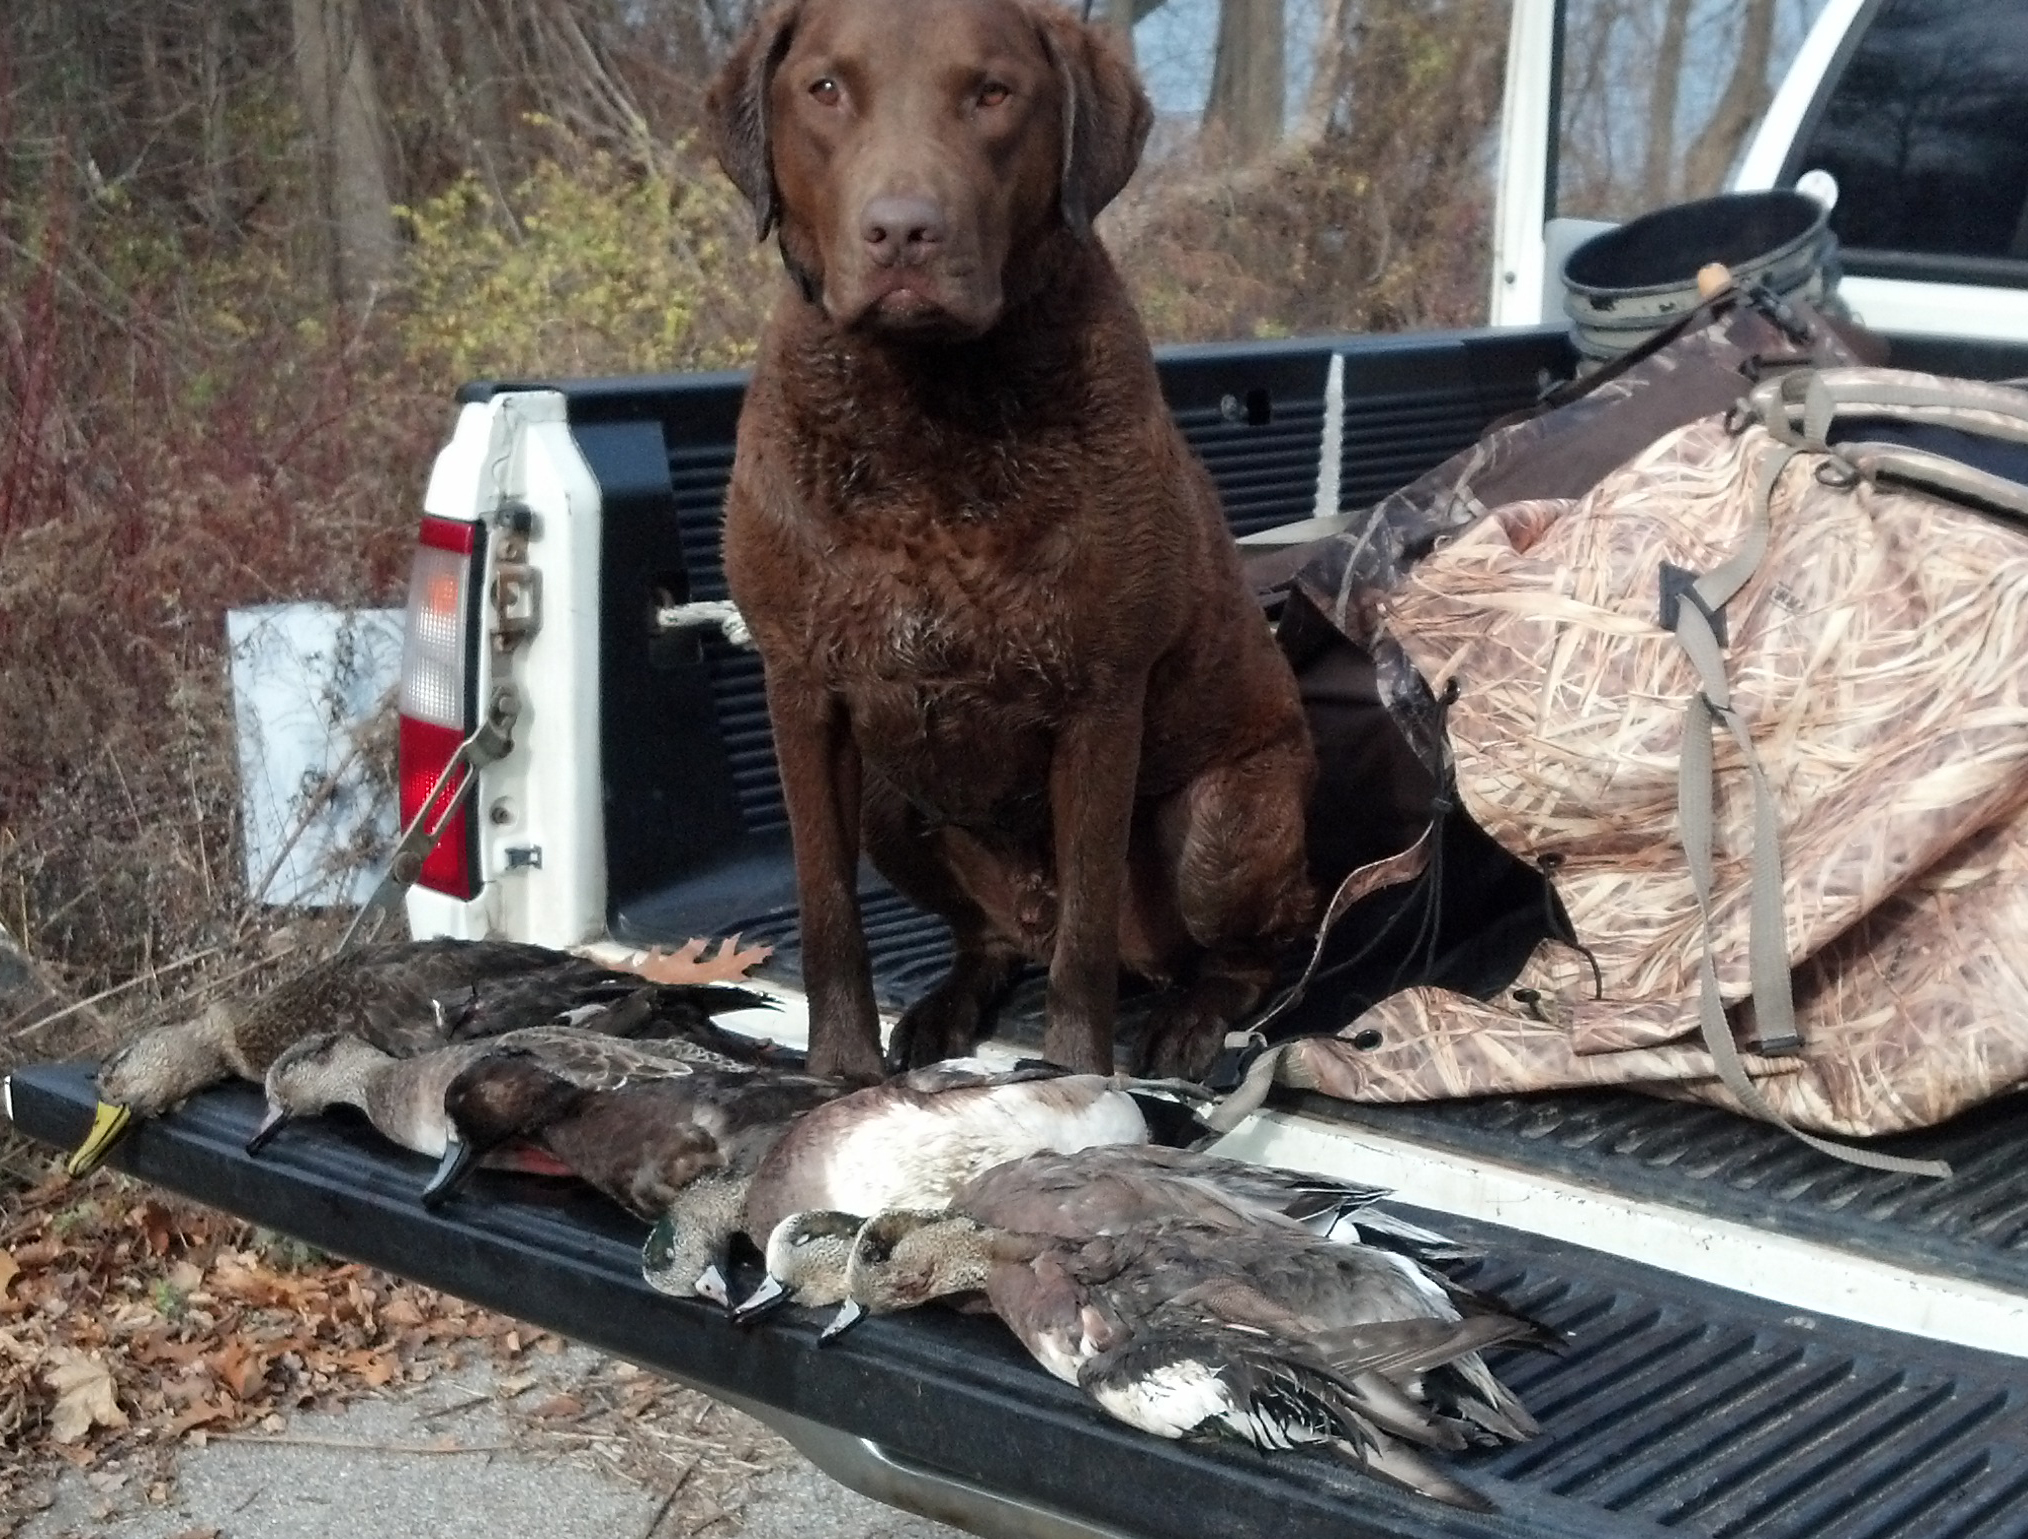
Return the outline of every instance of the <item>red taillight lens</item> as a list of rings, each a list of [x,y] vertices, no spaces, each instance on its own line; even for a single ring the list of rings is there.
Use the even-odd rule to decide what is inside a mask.
[[[399,745],[400,815],[405,829],[429,801],[432,827],[463,777],[445,777],[444,770],[473,726],[470,632],[478,550],[478,526],[455,520],[424,518],[411,574],[400,691]],[[476,895],[473,825],[467,805],[459,809],[422,865],[419,880],[423,886],[463,899]]]
[[[430,827],[434,825],[462,776],[439,779],[466,734],[405,716],[399,721],[399,768],[401,825],[406,828],[431,797]],[[418,881],[426,887],[464,900],[477,894],[473,871],[470,803],[460,807],[423,863]]]

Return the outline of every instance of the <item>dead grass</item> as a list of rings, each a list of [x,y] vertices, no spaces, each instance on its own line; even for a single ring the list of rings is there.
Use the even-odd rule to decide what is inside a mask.
[[[443,391],[405,379],[370,333],[320,338],[283,307],[262,316],[192,309],[205,296],[173,285],[117,289],[68,213],[0,246],[0,314],[0,435],[0,765],[0,920],[69,993],[86,996],[198,950],[238,947],[247,932],[222,616],[233,606],[312,597],[350,605],[399,602],[422,478],[447,412]],[[0,1066],[30,1047],[40,1055],[93,1049],[82,1018],[71,1031],[23,1044],[0,1022]]]

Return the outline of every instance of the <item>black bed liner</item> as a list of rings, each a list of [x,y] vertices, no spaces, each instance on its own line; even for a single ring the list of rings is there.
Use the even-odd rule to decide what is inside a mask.
[[[1028,1361],[993,1323],[935,1312],[871,1322],[835,1348],[817,1349],[812,1321],[794,1318],[741,1332],[708,1305],[659,1297],[639,1280],[636,1252],[644,1227],[586,1193],[530,1178],[481,1173],[467,1198],[432,1216],[415,1201],[428,1164],[379,1143],[361,1124],[335,1118],[293,1128],[257,1162],[242,1151],[260,1109],[252,1087],[229,1085],[141,1128],[115,1156],[129,1172],[344,1255],[429,1283],[688,1380],[874,1439],[894,1458],[984,1484],[1122,1533],[1185,1539],[1387,1536],[1391,1539],[1607,1539],[1674,1534],[1794,1536],[1799,1539],[1997,1539],[2028,1535],[2028,1377],[2019,1361],[1811,1316],[1632,1263],[1494,1226],[1420,1214],[1490,1254],[1476,1277],[1570,1334],[1565,1354],[1503,1354],[1496,1366],[1543,1420],[1544,1434],[1529,1445],[1454,1460],[1456,1471],[1502,1507],[1487,1517],[1450,1510],[1357,1475],[1324,1455],[1259,1456],[1245,1450],[1164,1443],[1110,1423]],[[24,1133],[63,1147],[86,1128],[93,1096],[85,1069],[37,1065],[12,1076],[13,1115]]]

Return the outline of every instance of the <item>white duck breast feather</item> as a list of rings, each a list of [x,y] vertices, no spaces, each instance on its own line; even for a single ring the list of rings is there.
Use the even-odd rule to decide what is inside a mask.
[[[1132,1097],[1100,1076],[1074,1075],[957,1087],[924,1093],[901,1081],[843,1098],[807,1115],[781,1147],[781,1158],[821,1149],[821,1161],[797,1161],[802,1180],[795,1207],[872,1214],[891,1208],[929,1206],[945,1202],[958,1186],[990,1167],[1040,1149],[1070,1152],[1101,1144],[1140,1143],[1148,1137],[1146,1121]]]

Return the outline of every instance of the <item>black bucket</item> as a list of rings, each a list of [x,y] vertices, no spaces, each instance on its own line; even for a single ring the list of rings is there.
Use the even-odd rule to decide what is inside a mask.
[[[1819,300],[1836,285],[1836,239],[1827,226],[1828,210],[1814,198],[1790,189],[1724,195],[1664,208],[1602,233],[1574,249],[1564,264],[1565,303],[1580,354],[1597,361],[1626,352],[1699,302],[1696,273],[1711,262],[1723,263],[1738,281],[1759,281],[1783,296]]]

